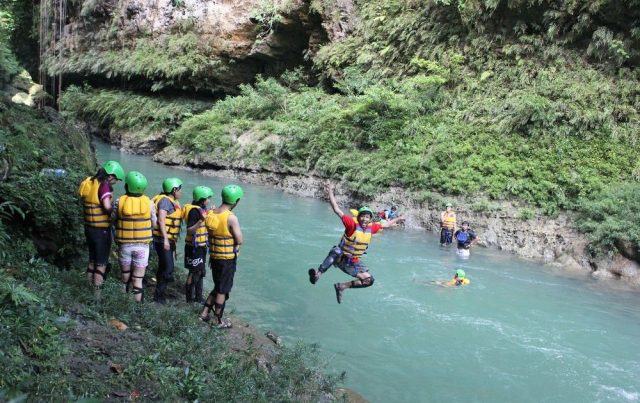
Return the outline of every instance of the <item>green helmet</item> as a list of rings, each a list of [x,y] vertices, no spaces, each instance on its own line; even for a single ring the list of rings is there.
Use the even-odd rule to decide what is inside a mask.
[[[204,186],[196,186],[193,191],[193,201],[197,202],[201,200],[201,199],[205,199],[209,198],[213,196],[213,191],[211,188]]]
[[[241,187],[237,185],[226,185],[222,190],[221,194],[223,203],[231,205],[235,204],[243,197],[244,193]]]
[[[174,188],[181,188],[182,184],[182,181],[178,178],[173,177],[171,178],[167,178],[163,181],[162,186],[164,193],[170,193],[172,192]]]
[[[372,217],[374,216],[373,212],[371,208],[366,206],[362,206],[358,211],[358,218],[361,214],[368,213]]]
[[[148,183],[146,177],[142,173],[135,171],[131,171],[126,175],[125,183],[127,187],[127,192],[135,194],[140,194],[144,193],[144,192],[147,187]]]
[[[109,161],[108,161],[103,164],[103,168],[107,174],[115,176],[118,180],[123,180],[125,179],[125,175],[124,170],[120,164],[116,161],[111,160]]]
[[[459,279],[464,279],[466,276],[465,270],[459,269],[457,271],[456,269],[456,274]]]

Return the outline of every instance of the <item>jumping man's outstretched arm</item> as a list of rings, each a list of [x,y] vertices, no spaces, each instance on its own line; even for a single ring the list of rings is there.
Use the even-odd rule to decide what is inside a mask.
[[[390,220],[389,220],[381,224],[382,229],[383,228],[387,228],[392,227],[397,225],[401,222],[405,221],[405,218],[402,216],[400,216],[394,219]]]
[[[325,190],[327,193],[329,197],[329,201],[334,212],[337,215],[341,218],[345,215],[344,214],[340,209],[337,204],[334,193],[334,186],[328,179],[325,183]]]

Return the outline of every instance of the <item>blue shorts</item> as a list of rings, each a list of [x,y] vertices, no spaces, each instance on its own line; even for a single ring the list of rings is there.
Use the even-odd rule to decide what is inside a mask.
[[[336,266],[340,268],[343,272],[355,278],[360,273],[368,272],[368,267],[360,260],[353,262],[349,258],[340,259],[336,262]]]

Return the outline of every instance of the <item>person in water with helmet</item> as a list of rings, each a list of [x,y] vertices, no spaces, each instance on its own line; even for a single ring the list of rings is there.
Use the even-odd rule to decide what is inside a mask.
[[[163,193],[158,194],[152,198],[158,213],[158,220],[153,230],[153,244],[158,256],[158,267],[156,275],[157,282],[154,297],[154,301],[161,304],[167,303],[165,294],[168,283],[174,281],[173,275],[174,271],[174,256],[176,252],[176,244],[180,231],[183,214],[178,200],[180,199],[182,187],[182,181],[178,178],[173,177],[164,179],[162,185]]]
[[[115,203],[113,208],[112,217],[115,222],[115,240],[118,246],[118,257],[121,269],[121,279],[127,291],[131,283],[135,301],[143,302],[143,281],[149,257],[149,244],[152,240],[152,229],[157,220],[155,204],[144,193],[148,184],[146,177],[139,172],[130,171],[125,178],[125,188],[126,194],[120,197]]]
[[[125,174],[121,165],[115,161],[107,161],[97,171],[95,175],[84,179],[79,186],[79,194],[83,204],[85,235],[89,251],[89,261],[86,272],[89,283],[99,288],[103,283],[108,263],[111,246],[112,237],[110,216],[112,211],[113,185],[118,181],[125,180]]]
[[[213,190],[205,186],[196,186],[193,191],[193,203],[184,205],[184,216],[187,232],[184,251],[185,255],[184,262],[185,267],[188,271],[185,287],[186,303],[194,302],[203,303],[203,280],[206,274],[206,259],[208,244],[208,232],[205,223],[209,201],[213,194]]]
[[[441,229],[440,242],[441,246],[448,246],[452,244],[453,236],[456,226],[456,215],[452,205],[449,201],[445,204],[446,210],[441,213],[440,221]]]
[[[460,269],[457,269],[452,279],[448,281],[443,283],[442,285],[451,287],[455,287],[462,286],[470,284],[470,280],[466,278],[466,274],[464,270]]]
[[[468,257],[470,254],[470,247],[478,241],[477,237],[474,231],[469,228],[469,223],[466,221],[464,221],[461,228],[457,230],[454,234],[457,244],[457,254],[462,257]]]
[[[342,283],[334,283],[337,302],[341,303],[343,291],[349,288],[365,288],[373,285],[374,279],[361,259],[369,245],[372,235],[378,232],[383,228],[389,228],[404,220],[402,216],[389,220],[384,223],[372,222],[374,214],[370,207],[360,207],[356,220],[350,215],[344,214],[337,205],[334,193],[334,185],[328,180],[325,184],[325,189],[329,197],[330,204],[334,212],[342,221],[345,231],[338,245],[333,247],[326,258],[317,269],[308,269],[309,279],[312,284],[316,284],[320,278],[333,264],[349,275],[355,278],[355,280]]]
[[[227,319],[222,319],[226,303],[230,295],[236,270],[239,249],[243,242],[243,236],[238,219],[232,212],[244,195],[242,188],[236,185],[228,185],[223,188],[221,193],[222,203],[219,207],[209,211],[205,223],[209,234],[210,264],[212,271],[214,283],[214,288],[209,295],[200,316],[200,320],[209,321],[212,310],[216,319],[218,328],[230,328],[233,324]]]

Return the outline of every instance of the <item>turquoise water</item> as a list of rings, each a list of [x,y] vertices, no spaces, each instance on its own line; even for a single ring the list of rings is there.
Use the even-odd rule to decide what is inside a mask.
[[[314,287],[308,282],[307,269],[318,265],[341,236],[342,222],[333,214],[327,202],[293,196],[266,187],[244,184],[245,197],[236,209],[245,237],[229,309],[258,328],[275,331],[288,343],[299,341],[318,344],[329,371],[337,373],[347,371],[347,385],[373,402],[640,402],[640,293],[613,290],[587,279],[563,276],[538,265],[497,251],[475,248],[469,260],[459,260],[452,251],[439,248],[436,236],[423,231],[387,230],[375,238],[365,259],[376,281],[372,288],[346,291],[341,306],[336,303],[332,283],[350,279],[336,268],[330,269]],[[192,188],[198,184],[210,185],[217,194],[226,181],[156,164],[148,158],[123,154],[97,143],[99,160],[118,159],[127,170],[141,170],[150,181],[149,195],[157,191],[164,176],[177,176],[185,180],[185,202],[189,201]],[[464,268],[472,285],[458,290],[426,284],[429,280],[448,279],[456,268]]]

